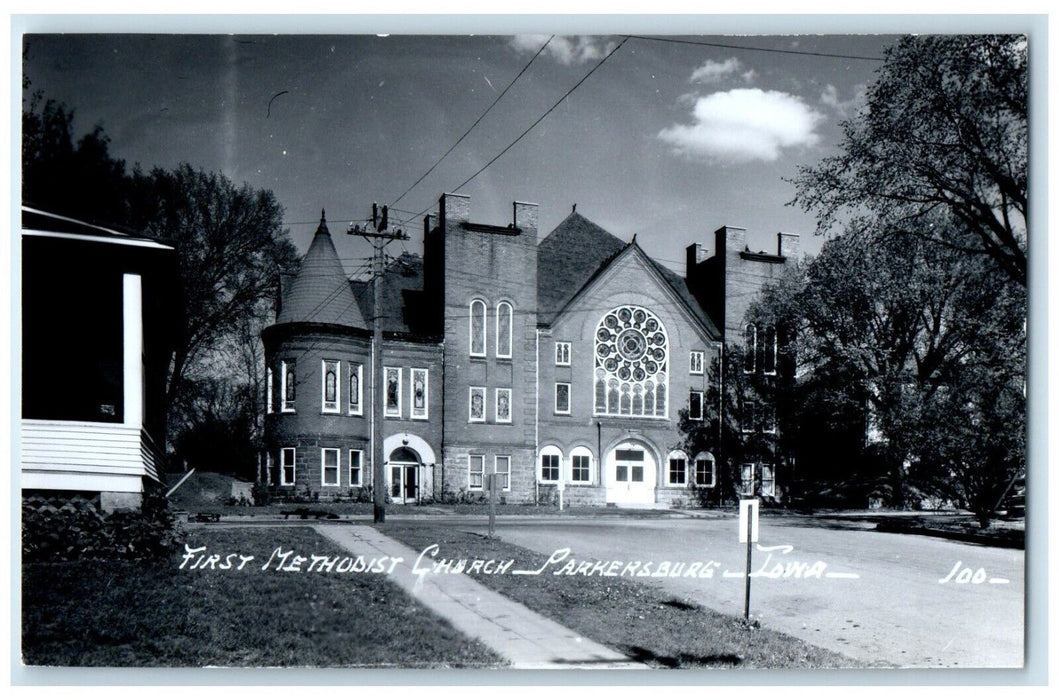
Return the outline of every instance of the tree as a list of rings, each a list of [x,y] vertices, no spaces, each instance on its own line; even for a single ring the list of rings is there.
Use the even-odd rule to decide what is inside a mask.
[[[764,424],[783,426],[787,422],[790,409],[786,384],[793,375],[793,368],[785,366],[776,378],[760,373],[748,374],[744,372],[744,349],[738,346],[726,347],[724,359],[714,359],[709,376],[713,378],[705,392],[702,418],[691,418],[687,409],[680,409],[678,427],[684,439],[683,449],[689,456],[709,451],[716,460],[716,486],[700,494],[700,500],[718,505],[729,504],[745,492],[740,466],[746,463],[779,465],[789,463],[789,447],[786,430],[769,430]],[[752,487],[756,493],[761,491],[763,473],[756,469]]]
[[[124,162],[112,158],[109,153],[109,139],[99,124],[74,143],[73,128],[74,112],[61,103],[46,99],[38,92],[33,94],[22,114],[22,163],[23,177],[22,202],[29,206],[103,225],[120,226],[125,225],[127,181]]]
[[[179,252],[179,270],[183,288],[185,318],[182,331],[179,335],[166,396],[171,403],[180,393],[186,371],[197,362],[204,361],[232,334],[246,334],[243,326],[248,318],[263,318],[269,310],[262,302],[271,300],[279,272],[292,268],[298,256],[282,225],[283,211],[271,191],[253,189],[245,184],[239,188],[221,174],[207,173],[184,164],[172,171],[156,169],[149,174],[133,171],[131,189],[131,225],[146,235],[174,244]]]
[[[827,233],[841,222],[847,232],[868,228],[905,238],[920,238],[993,260],[1010,278],[1025,287],[1027,283],[1027,205],[1028,97],[1027,42],[1024,36],[907,36],[891,47],[875,82],[868,87],[864,110],[843,124],[844,136],[840,154],[799,171],[796,202],[818,215],[818,233]],[[932,214],[943,212],[973,236],[951,235],[952,229],[936,230],[929,225]]]
[[[259,333],[271,313],[275,279],[280,271],[293,268],[298,256],[282,224],[283,210],[270,191],[235,185],[223,175],[205,172],[184,164],[171,171],[157,168],[145,174],[137,167],[128,174],[124,162],[109,155],[109,139],[100,124],[74,144],[74,111],[35,92],[23,108],[23,203],[57,213],[153,237],[177,246],[183,311],[175,354],[167,384],[166,401],[173,443],[187,445],[181,434],[225,424],[252,442],[258,434],[260,376],[264,373]],[[218,397],[223,397],[224,411],[217,407]],[[207,400],[209,411],[198,404]]]
[[[748,314],[753,321],[787,327],[802,374],[792,424],[811,425],[813,412],[845,422],[844,431],[856,430],[859,415],[866,439],[860,454],[843,455],[847,470],[861,471],[861,484],[871,484],[881,466],[886,476],[885,494],[892,505],[906,505],[917,487],[966,505],[984,518],[995,506],[996,482],[1008,479],[1024,464],[1023,451],[1014,450],[1026,406],[1010,390],[1024,374],[1025,342],[1025,289],[997,271],[987,260],[922,238],[902,239],[880,231],[863,230],[828,241],[818,257],[766,290]],[[972,235],[938,212],[931,217],[932,226],[954,241]],[[982,428],[972,432],[958,430],[959,417]],[[970,457],[974,454],[995,456],[988,464]]]

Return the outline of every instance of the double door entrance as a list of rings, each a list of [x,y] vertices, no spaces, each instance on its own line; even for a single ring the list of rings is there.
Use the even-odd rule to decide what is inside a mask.
[[[390,474],[390,496],[395,503],[404,503],[415,502],[418,494],[419,482],[418,477],[419,463],[401,463],[389,462]]]
[[[618,504],[653,504],[655,500],[655,489],[657,477],[657,466],[650,452],[640,443],[627,442],[619,445],[610,452],[607,457],[606,490],[606,502]]]

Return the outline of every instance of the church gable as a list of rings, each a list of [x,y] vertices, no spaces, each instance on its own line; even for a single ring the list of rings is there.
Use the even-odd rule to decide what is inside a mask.
[[[606,264],[570,299],[565,307],[555,316],[552,324],[554,333],[561,334],[575,333],[577,337],[587,339],[594,336],[596,325],[607,311],[620,306],[641,307],[654,313],[681,345],[688,345],[716,341],[719,337],[717,331],[687,290],[682,278],[654,262],[633,242]],[[684,295],[677,285],[684,286]]]

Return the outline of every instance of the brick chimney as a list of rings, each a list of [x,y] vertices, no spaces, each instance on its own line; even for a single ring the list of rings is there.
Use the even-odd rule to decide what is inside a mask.
[[[528,236],[529,240],[536,242],[538,226],[538,204],[515,201],[513,204],[513,220],[514,226],[522,231],[523,235]]]
[[[686,277],[690,277],[697,266],[708,257],[708,251],[702,244],[694,243],[686,247]]]
[[[779,232],[777,235],[778,251],[778,255],[785,258],[797,258],[800,254],[800,238],[799,234]]]
[[[740,227],[724,226],[715,231],[716,243],[716,248],[718,255],[723,251],[731,253],[736,253],[743,252],[746,247],[746,229]]]

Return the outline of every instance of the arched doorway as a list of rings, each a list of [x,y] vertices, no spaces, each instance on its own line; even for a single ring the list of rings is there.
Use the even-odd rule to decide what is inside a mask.
[[[388,457],[387,461],[389,476],[389,494],[395,503],[402,503],[415,502],[418,496],[420,467],[422,463],[420,457],[417,452],[406,446],[401,446],[391,452]]]
[[[389,435],[383,442],[383,450],[386,457],[385,462],[388,494],[395,503],[408,503],[432,494],[432,470],[436,463],[435,453],[429,444],[418,435],[406,432]]]
[[[654,504],[656,499],[655,490],[657,479],[657,465],[651,449],[641,442],[629,440],[618,444],[608,452],[606,459],[606,502],[618,504]]]

